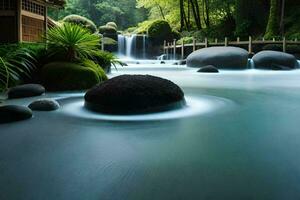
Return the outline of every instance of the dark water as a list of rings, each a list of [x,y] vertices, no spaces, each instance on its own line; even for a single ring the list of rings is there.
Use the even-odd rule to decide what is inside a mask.
[[[36,199],[109,200],[205,199],[209,200],[228,199],[295,200],[300,198],[300,71],[286,72],[245,71],[237,72],[225,72],[215,75],[197,74],[194,70],[181,67],[145,65],[144,67],[132,65],[113,73],[113,76],[125,73],[147,73],[168,78],[179,84],[185,92],[186,96],[191,97],[197,103],[189,102],[190,109],[194,111],[186,110],[161,114],[170,117],[160,117],[160,115],[140,116],[129,119],[105,116],[89,118],[84,109],[79,112],[82,93],[74,95],[78,97],[60,99],[62,109],[56,112],[46,113],[36,112],[33,119],[12,124],[0,125],[0,199],[6,200],[23,199],[38,200]],[[32,99],[5,102],[27,105]],[[70,94],[47,94],[54,97],[70,97]],[[204,113],[199,105],[203,105]]]

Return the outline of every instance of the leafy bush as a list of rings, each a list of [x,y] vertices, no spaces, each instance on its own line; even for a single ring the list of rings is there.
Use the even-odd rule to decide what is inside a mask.
[[[71,23],[79,25],[89,30],[93,33],[96,33],[97,32],[97,28],[95,24],[90,20],[82,16],[78,15],[70,15],[66,16],[63,20],[63,22]]]
[[[113,28],[115,27],[104,25],[106,26],[100,26],[98,29],[99,33],[104,34],[117,34],[117,32],[116,28]]]
[[[32,75],[36,69],[37,61],[37,53],[28,48],[21,47],[21,45],[4,45],[0,47],[0,91],[4,91],[10,87],[15,85],[23,81],[27,78],[29,79],[33,76]]]
[[[49,57],[56,57],[60,58],[65,61],[79,61],[97,55],[99,52],[100,38],[97,34],[92,34],[87,30],[78,25],[67,23],[65,23],[60,26],[49,29],[46,39],[48,47],[47,54],[48,52]]]
[[[118,27],[117,24],[114,22],[109,22],[105,25],[107,26],[115,28],[117,31]]]
[[[117,60],[117,59],[114,54],[111,53],[106,51],[100,51],[97,56],[94,57],[94,62],[98,64],[107,74],[110,70],[111,65],[113,65],[116,69],[117,65],[119,65],[123,66],[123,63]]]
[[[161,38],[161,40],[165,40],[165,39],[169,38],[172,33],[172,30],[168,22],[164,20],[157,20],[153,22],[152,23],[148,29],[148,33],[149,37],[157,38]]]
[[[81,63],[60,62],[56,62],[50,63],[44,66],[42,70],[42,79],[46,88],[53,91],[70,90],[81,90],[88,89],[101,82],[101,81],[108,80],[103,70],[91,61],[86,60]]]
[[[192,44],[193,42],[193,37],[184,37],[182,38],[175,43],[179,44],[183,44],[181,43],[184,42],[184,44]]]

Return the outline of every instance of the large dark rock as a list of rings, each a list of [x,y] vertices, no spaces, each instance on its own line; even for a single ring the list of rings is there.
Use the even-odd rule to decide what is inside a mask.
[[[115,114],[125,114],[144,113],[168,110],[185,105],[184,94],[182,90],[174,83],[168,80],[153,76],[147,75],[123,75],[111,79],[100,84],[94,87],[87,92],[85,96],[85,105],[88,109],[99,112]]]
[[[187,59],[187,66],[190,67],[200,68],[209,65],[213,65],[217,67],[219,69],[243,69],[247,68],[248,58],[248,52],[245,50],[241,48],[235,47],[210,47],[208,48],[204,48],[196,51],[189,55]]]
[[[10,105],[6,105],[8,106],[1,106],[0,109],[0,123],[7,123],[19,121],[31,118],[32,116],[32,111],[28,108],[24,106]]]
[[[50,99],[39,99],[41,100],[37,100],[33,102],[28,106],[31,110],[40,111],[53,111],[59,109],[60,106],[58,102],[54,100]]]
[[[199,69],[198,72],[205,73],[219,73],[219,70],[215,67],[211,65],[207,65],[209,66],[205,66]]]
[[[281,67],[284,70],[288,69],[286,68],[294,69],[299,67],[298,64],[297,60],[294,56],[290,54],[277,51],[261,51],[253,56],[253,59],[252,57],[255,67],[255,68],[262,69],[280,70]]]
[[[9,99],[18,98],[23,98],[28,97],[39,96],[45,93],[45,89],[42,85],[36,84],[24,84],[26,85],[22,85],[14,87],[9,89],[8,93],[8,97]]]

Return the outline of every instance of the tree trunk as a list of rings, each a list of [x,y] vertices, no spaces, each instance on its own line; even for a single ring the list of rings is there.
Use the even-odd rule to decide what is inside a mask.
[[[183,31],[184,27],[184,1],[183,0],[179,0],[180,8],[180,24],[181,28],[180,26],[180,31]]]
[[[265,38],[271,38],[277,36],[279,32],[279,0],[270,0],[270,10],[268,22],[265,35]]]
[[[162,8],[158,3],[157,6],[159,9],[161,15],[164,20],[165,20],[165,16],[163,12]]]
[[[285,10],[285,0],[281,0],[281,11],[280,26],[280,31],[283,36],[285,32],[284,22]]]
[[[199,8],[198,1],[189,0],[191,3],[192,10],[194,17],[195,22],[198,30],[201,30],[202,29],[200,17]]]

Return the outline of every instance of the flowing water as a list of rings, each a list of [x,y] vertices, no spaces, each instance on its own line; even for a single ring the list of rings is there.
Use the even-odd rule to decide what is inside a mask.
[[[46,113],[34,112],[34,119],[11,124],[0,125],[0,199],[29,199],[58,200],[65,199],[80,200],[84,199],[95,200],[148,200],[204,199],[210,200],[219,199],[292,200],[300,199],[300,156],[300,70],[279,72],[275,71],[248,70],[240,71],[222,71],[218,74],[201,74],[190,68],[174,65],[168,61],[166,65],[156,64],[160,61],[139,61],[140,64],[130,63],[128,67],[119,67],[117,71],[112,71],[111,77],[123,74],[150,74],[170,79],[184,90],[187,101],[187,107],[183,109],[147,115],[125,116],[97,115],[89,112],[83,108],[83,92],[73,93],[47,93],[48,97],[57,98],[62,107],[59,111]],[[5,103],[28,105],[34,98],[12,100]]]
[[[118,57],[120,57],[124,59],[128,59],[133,60],[138,58],[143,59],[145,60],[147,57],[147,53],[148,37],[145,35],[138,35],[134,34],[132,35],[118,35]]]

